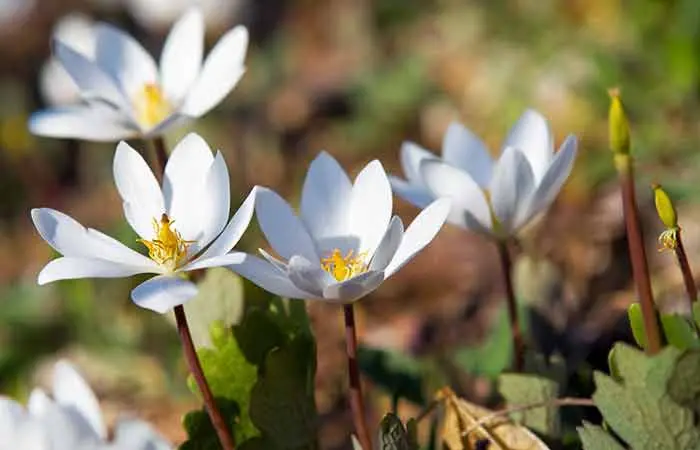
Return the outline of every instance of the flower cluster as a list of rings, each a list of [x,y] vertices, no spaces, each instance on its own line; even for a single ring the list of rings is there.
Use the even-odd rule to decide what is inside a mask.
[[[97,399],[89,386],[73,366],[65,361],[59,361],[54,365],[51,396],[39,388],[35,388],[30,395],[26,408],[22,405],[9,398],[0,396],[0,450],[168,450],[172,448],[170,444],[154,432],[148,424],[134,419],[126,419],[117,423],[112,439],[108,439],[107,428],[104,422]]]
[[[504,143],[501,156],[494,162],[484,144],[461,124],[452,123],[445,134],[442,159],[412,143],[405,143],[400,152],[406,180],[388,176],[379,160],[370,161],[352,180],[331,155],[322,151],[310,165],[304,182],[298,212],[272,189],[256,185],[231,217],[230,176],[222,152],[214,153],[202,137],[189,133],[163,160],[163,173],[154,173],[140,153],[124,141],[118,143],[113,161],[114,182],[122,201],[124,217],[135,233],[131,247],[84,225],[63,213],[49,208],[32,209],[31,216],[39,235],[62,256],[48,263],[38,275],[39,285],[62,279],[126,277],[143,273],[155,275],[132,289],[131,298],[136,305],[162,314],[172,309],[183,314],[181,306],[197,294],[197,284],[187,276],[191,271],[220,266],[226,267],[272,293],[283,297],[326,301],[345,305],[347,319],[352,303],[374,291],[432,241],[446,221],[487,235],[502,243],[550,205],[567,178],[576,156],[576,139],[570,135],[555,154],[552,135],[543,116],[529,109],[516,123]],[[28,125],[36,135],[110,142],[130,138],[158,139],[168,129],[199,117],[217,105],[232,89],[243,74],[248,35],[242,26],[228,31],[203,61],[204,17],[198,9],[191,9],[174,25],[165,42],[159,65],[134,38],[107,24],[87,25],[87,45],[76,46],[58,37],[53,42],[53,55],[78,87],[79,104],[58,107],[33,114]],[[44,439],[55,443],[59,426],[68,449],[103,448],[106,433],[93,393],[68,364],[58,364],[53,400],[40,392],[32,395],[27,410],[6,399],[0,414],[0,448],[19,448]],[[255,215],[272,251],[259,250],[260,256],[233,250]],[[408,227],[393,212],[392,191],[423,209]],[[129,441],[128,448],[169,448],[147,433],[137,433],[138,424],[130,424],[127,434],[145,436],[143,441]],[[113,448],[120,449],[120,427]],[[226,449],[226,432],[218,436]],[[213,422],[217,409],[209,404]],[[178,328],[187,327],[179,318]],[[40,444],[37,448],[59,448]]]

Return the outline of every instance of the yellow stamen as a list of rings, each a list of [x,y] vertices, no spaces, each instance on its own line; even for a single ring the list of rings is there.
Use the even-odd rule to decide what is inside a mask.
[[[183,239],[179,232],[172,228],[174,221],[169,218],[167,214],[162,214],[160,221],[153,219],[153,223],[155,235],[155,239],[150,240],[139,239],[138,242],[142,243],[148,248],[149,256],[154,261],[172,271],[186,262],[188,247],[196,241],[188,241]]]
[[[146,128],[150,128],[158,124],[172,112],[172,107],[157,84],[148,83],[144,85],[136,94],[133,99],[133,105],[136,112],[136,119],[140,125]]]
[[[659,251],[671,250],[675,250],[678,246],[678,232],[680,228],[676,227],[672,228],[669,228],[665,230],[660,234],[658,240],[659,244]]]
[[[323,258],[321,260],[322,268],[333,276],[338,281],[344,281],[367,271],[368,267],[364,262],[366,256],[366,252],[359,253],[358,255],[353,257],[353,250],[350,250],[344,258],[339,249],[334,249],[329,257]]]

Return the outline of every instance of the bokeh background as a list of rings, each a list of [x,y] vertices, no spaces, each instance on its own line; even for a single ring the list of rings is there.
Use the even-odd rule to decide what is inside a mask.
[[[252,33],[245,76],[231,95],[202,121],[166,137],[171,146],[187,131],[195,130],[225,155],[232,177],[232,191],[239,202],[254,184],[270,186],[295,202],[307,164],[322,148],[332,153],[352,174],[374,157],[380,159],[388,171],[399,175],[398,150],[405,139],[439,152],[444,131],[451,120],[459,120],[477,133],[497,152],[509,126],[529,106],[548,116],[558,143],[570,132],[580,137],[579,156],[572,176],[549,214],[525,232],[517,247],[516,291],[538,311],[533,333],[540,346],[552,346],[575,362],[601,368],[611,339],[626,338],[625,307],[633,300],[619,198],[607,142],[607,88],[620,86],[633,126],[633,144],[638,163],[638,187],[658,303],[665,309],[675,309],[683,288],[671,255],[657,253],[655,239],[660,229],[652,209],[649,182],[660,181],[678,202],[691,262],[696,261],[700,244],[699,174],[700,2],[693,0],[202,0],[207,16],[207,48],[232,25],[244,23]],[[191,2],[184,0],[1,0],[0,9],[0,392],[22,398],[45,376],[53,360],[65,356],[77,362],[95,388],[109,417],[131,412],[152,421],[174,443],[184,439],[179,418],[197,402],[184,384],[186,372],[174,330],[167,318],[131,305],[128,292],[140,279],[65,281],[38,288],[35,282],[38,271],[54,255],[31,226],[28,209],[41,205],[58,209],[137,248],[135,235],[124,221],[110,171],[114,145],[39,138],[27,133],[28,114],[47,105],[74,101],[74,87],[50,59],[50,36],[55,32],[81,34],[92,20],[109,21],[130,31],[157,57],[170,25]],[[481,238],[447,225],[426,251],[358,306],[362,342],[416,355],[440,354],[453,346],[482,341],[503,300],[494,246]],[[308,303],[318,342],[317,405],[322,418],[322,448],[343,448],[351,425],[342,391],[345,383],[342,320],[336,307]],[[458,373],[450,380],[464,395],[479,400],[488,389],[481,380]],[[264,244],[253,228],[239,248],[251,251]],[[395,206],[404,219],[412,219],[417,210],[396,198]],[[377,388],[369,394],[378,411],[388,406],[388,399]]]

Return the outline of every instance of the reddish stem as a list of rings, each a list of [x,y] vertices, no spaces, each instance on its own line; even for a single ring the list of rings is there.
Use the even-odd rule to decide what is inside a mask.
[[[507,243],[500,240],[497,244],[503,280],[506,292],[506,298],[512,339],[514,356],[513,367],[516,372],[522,372],[524,368],[525,354],[525,349],[524,340],[519,320],[519,315],[515,293],[512,280],[512,262],[508,248]]]
[[[355,320],[354,316],[353,303],[344,305],[344,311],[346,338],[346,348],[348,360],[349,388],[349,399],[353,416],[355,430],[363,450],[372,450],[372,444],[366,423],[365,412],[357,354],[357,344]]]

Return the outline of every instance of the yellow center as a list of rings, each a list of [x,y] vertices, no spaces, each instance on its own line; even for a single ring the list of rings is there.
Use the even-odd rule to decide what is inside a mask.
[[[149,256],[152,260],[165,267],[170,271],[173,271],[184,263],[187,258],[187,253],[188,247],[196,241],[188,241],[183,239],[179,232],[172,227],[174,221],[169,218],[167,214],[162,214],[160,221],[153,219],[153,223],[155,235],[155,239],[149,240],[140,239],[137,241],[142,243],[148,248]]]
[[[344,257],[339,249],[334,249],[329,257],[323,258],[321,260],[321,265],[323,269],[329,273],[338,281],[344,281],[357,275],[366,272],[368,268],[364,261],[366,253],[360,253],[356,256],[353,256],[353,250],[349,251]]]
[[[144,85],[136,94],[133,99],[133,104],[136,114],[136,119],[140,125],[146,128],[150,128],[158,124],[172,112],[172,107],[157,84],[150,83]]]

